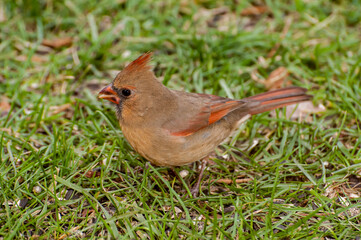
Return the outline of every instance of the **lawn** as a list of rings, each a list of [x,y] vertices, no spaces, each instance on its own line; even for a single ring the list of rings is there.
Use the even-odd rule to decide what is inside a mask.
[[[88,1],[84,0],[37,1],[25,0],[3,0],[0,6],[0,239],[65,239],[69,238],[150,239],[360,239],[361,233],[361,5],[359,0],[265,1],[169,0],[165,1],[119,0]],[[291,118],[285,110],[257,115],[243,125],[230,142],[217,148],[203,180],[199,197],[192,198],[188,189],[197,179],[199,163],[172,169],[153,166],[135,152],[123,137],[112,107],[108,102],[96,99],[99,90],[111,82],[116,74],[141,53],[154,52],[152,63],[156,76],[169,88],[193,92],[214,94],[239,99],[266,91],[276,86],[296,85],[307,88],[314,97],[311,105],[303,106],[302,112]]]

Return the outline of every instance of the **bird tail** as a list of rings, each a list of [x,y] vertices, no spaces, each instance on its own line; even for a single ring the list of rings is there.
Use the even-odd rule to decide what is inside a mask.
[[[260,104],[255,106],[250,109],[249,113],[253,115],[264,112],[283,107],[289,105],[299,103],[305,101],[311,100],[313,96],[306,94],[307,89],[299,87],[292,86],[290,87],[284,88],[277,90],[267,92],[243,99],[244,100],[252,102],[260,102]]]

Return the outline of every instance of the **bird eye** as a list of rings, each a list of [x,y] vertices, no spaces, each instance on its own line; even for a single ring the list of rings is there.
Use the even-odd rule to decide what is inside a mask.
[[[125,88],[121,90],[122,95],[126,97],[130,96],[131,94],[131,90]]]

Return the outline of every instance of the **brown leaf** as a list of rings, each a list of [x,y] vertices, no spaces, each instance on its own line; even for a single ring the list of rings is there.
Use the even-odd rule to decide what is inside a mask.
[[[99,177],[101,174],[100,170],[102,169],[100,168],[95,168],[91,170],[90,170],[85,173],[85,177],[90,178],[95,177]]]
[[[193,21],[192,21],[195,25],[198,31],[196,32],[199,34],[203,34],[207,32],[209,28],[216,28],[220,31],[227,31],[231,29],[233,29],[233,27],[237,25],[238,18],[234,12],[230,11],[228,7],[220,7],[218,8],[210,9],[202,8],[197,11],[193,16]]]
[[[69,238],[69,236],[74,235],[77,237],[77,235],[73,233],[78,233],[79,235],[83,234],[83,233],[79,231],[79,233],[77,232],[80,227],[81,226],[77,226],[75,227],[74,227],[68,231],[69,232],[63,234],[58,238],[56,239],[60,240]],[[89,212],[91,211],[95,211],[93,210],[89,210]],[[88,211],[87,209],[86,211]],[[79,238],[81,238],[80,236]]]
[[[0,128],[0,133],[1,131],[5,132],[10,135],[14,136],[18,138],[20,137],[20,134],[16,132],[15,133],[12,129],[8,128]]]
[[[245,178],[241,179],[234,179],[236,180],[230,179],[219,179],[214,182],[220,183],[231,184],[234,182],[237,184],[251,182],[249,181],[253,181],[253,179],[251,178]]]
[[[310,101],[306,101],[308,102],[303,102],[296,104],[290,105],[286,107],[286,116],[292,120],[304,120],[307,122],[311,122],[313,118],[306,118],[310,116],[310,114],[324,112],[326,109],[324,105],[320,104],[318,106],[314,106],[312,102]],[[271,115],[276,118],[276,112],[272,110]]]
[[[50,108],[51,112],[52,110],[51,115],[55,115],[61,112],[63,112],[71,108],[72,105],[70,103],[66,103],[68,104],[64,104],[59,106],[51,106]]]
[[[271,90],[276,89],[278,89],[285,86],[291,85],[291,82],[287,81],[286,80],[289,74],[288,70],[284,67],[281,66],[273,71],[271,73],[264,83],[267,89]]]
[[[248,7],[242,10],[241,15],[244,16],[250,16],[254,15],[253,16],[262,14],[268,12],[269,10],[267,6],[252,6]]]
[[[45,57],[44,57],[37,55],[33,55],[31,58],[31,62],[32,62],[42,63],[47,61],[49,60]],[[16,60],[22,62],[27,61],[28,57],[29,56],[21,55],[15,58]]]
[[[0,3],[0,22],[5,22],[7,19],[6,13],[4,5],[4,3]]]
[[[58,48],[59,48],[72,45],[73,41],[73,38],[69,37],[65,37],[63,38],[59,38],[51,40],[45,39],[42,42],[43,45],[46,46],[57,49]]]
[[[329,198],[335,198],[339,196],[343,196],[348,198],[349,199],[355,199],[360,198],[361,193],[360,188],[349,188],[347,182],[343,183],[339,183],[333,182],[329,184],[328,184],[323,195]]]
[[[14,43],[14,47],[20,52],[26,51],[29,49],[33,49],[37,50],[35,51],[36,53],[41,55],[48,54],[53,51],[53,49],[49,47],[42,45],[38,45],[35,43],[30,42],[26,41],[22,41],[20,42],[16,42]]]
[[[264,79],[262,79],[259,77],[260,75],[258,71],[256,70],[258,69],[254,69],[251,73],[251,79],[259,83],[264,84]]]
[[[7,114],[10,110],[11,109],[11,105],[9,103],[9,99],[7,97],[3,96],[2,96],[0,100],[0,112],[3,113]]]

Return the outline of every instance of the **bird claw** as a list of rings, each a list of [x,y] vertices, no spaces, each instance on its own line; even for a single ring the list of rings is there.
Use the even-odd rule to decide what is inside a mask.
[[[198,197],[199,193],[199,184],[196,184],[196,186],[192,187],[190,191],[191,194],[193,198],[194,198]]]
[[[194,198],[198,197],[200,186],[201,181],[203,176],[204,171],[206,167],[208,159],[208,157],[207,157],[202,160],[201,167],[197,182],[196,183],[191,189],[191,191],[190,191],[193,197]]]

